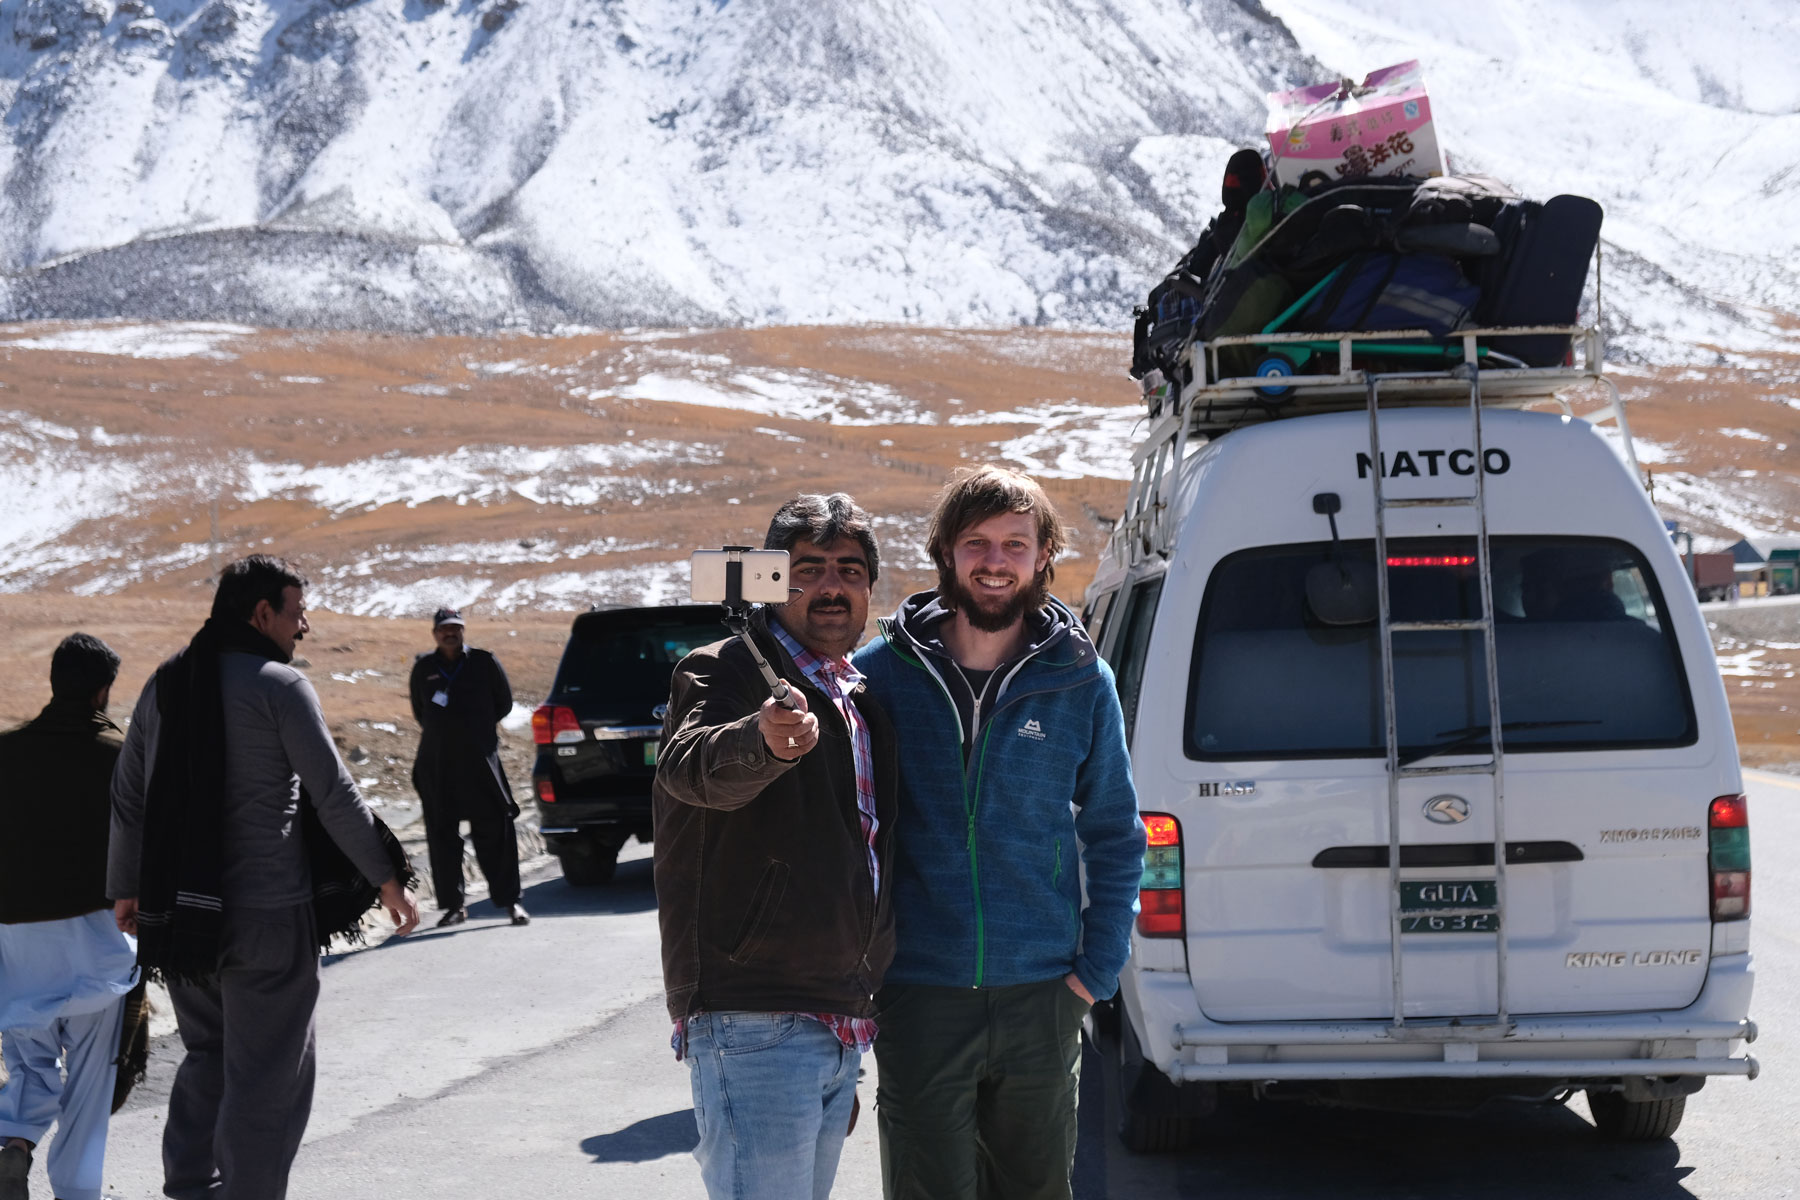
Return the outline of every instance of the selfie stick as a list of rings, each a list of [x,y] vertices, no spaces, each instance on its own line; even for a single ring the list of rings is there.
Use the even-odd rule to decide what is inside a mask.
[[[726,554],[725,577],[724,623],[740,640],[747,649],[769,685],[773,698],[784,707],[794,711],[797,706],[791,694],[791,687],[777,675],[751,637],[747,624],[751,608],[742,598],[742,554],[751,547],[728,546],[722,548]]]

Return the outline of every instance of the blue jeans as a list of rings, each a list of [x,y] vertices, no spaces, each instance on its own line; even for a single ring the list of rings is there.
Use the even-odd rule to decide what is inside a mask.
[[[860,1052],[844,1045],[823,1023],[791,1014],[723,1012],[697,1015],[687,1022],[687,1055],[699,1141],[695,1153],[710,1200],[828,1200],[850,1118],[860,1062]]]

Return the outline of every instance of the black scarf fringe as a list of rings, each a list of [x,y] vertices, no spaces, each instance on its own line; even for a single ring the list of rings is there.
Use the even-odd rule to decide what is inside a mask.
[[[158,750],[146,793],[139,901],[139,960],[151,978],[170,984],[203,986],[216,979],[223,942],[222,855],[225,743],[220,657],[226,651],[242,651],[284,663],[290,659],[277,645],[247,623],[210,618],[188,645],[157,670]],[[311,869],[316,937],[321,951],[337,936],[362,941],[362,917],[379,902],[379,888],[365,879],[324,828],[310,797],[301,789],[302,836]],[[409,889],[417,876],[399,842],[379,818],[372,818],[396,877]]]

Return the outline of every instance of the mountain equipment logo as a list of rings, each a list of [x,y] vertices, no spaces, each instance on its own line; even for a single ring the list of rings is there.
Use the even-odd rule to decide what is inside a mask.
[[[1017,731],[1019,736],[1041,741],[1045,740],[1046,736],[1037,719],[1028,719]]]

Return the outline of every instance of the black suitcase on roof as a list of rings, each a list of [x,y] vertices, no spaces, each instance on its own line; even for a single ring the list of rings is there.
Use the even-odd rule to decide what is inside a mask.
[[[1562,194],[1541,205],[1528,201],[1508,202],[1495,220],[1494,230],[1502,245],[1499,257],[1481,262],[1474,272],[1483,296],[1474,313],[1475,324],[1485,327],[1575,324],[1589,264],[1597,247],[1603,214],[1599,204],[1584,197]],[[1490,349],[1521,359],[1529,366],[1546,367],[1560,365],[1568,355],[1570,339],[1560,335],[1492,339]]]

